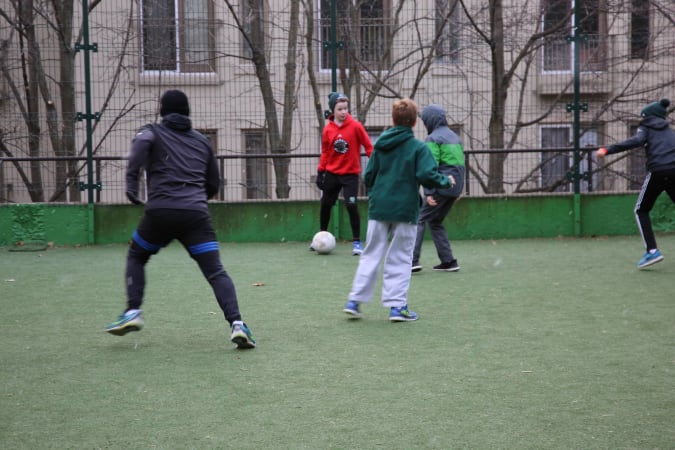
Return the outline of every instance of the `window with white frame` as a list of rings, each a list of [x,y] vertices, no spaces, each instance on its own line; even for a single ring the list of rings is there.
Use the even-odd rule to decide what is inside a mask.
[[[212,0],[142,0],[142,65],[143,71],[161,71],[193,73],[198,72],[213,72],[215,68],[215,35],[214,6]]]
[[[542,68],[544,72],[569,72],[574,69],[575,55],[575,46],[578,46],[579,64],[581,72],[596,71],[603,71],[607,70],[606,51],[607,20],[606,15],[606,0],[542,0],[542,26],[545,33],[550,32],[544,39],[542,55]],[[575,1],[579,9],[578,21],[574,13]],[[571,39],[574,32],[581,38],[575,40]]]
[[[436,36],[438,36],[435,51],[436,61],[446,63],[458,63],[460,56],[460,34],[461,28],[460,15],[462,11],[459,0],[435,0],[435,12]]]
[[[628,185],[628,189],[633,190],[641,190],[645,178],[647,174],[646,163],[646,155],[644,149],[640,148],[629,150],[628,159],[628,174],[629,178]],[[629,125],[629,133],[631,136],[635,135],[639,126],[638,124]]]
[[[540,189],[545,192],[570,192],[573,188],[573,182],[568,178],[568,174],[572,169],[574,163],[573,140],[573,129],[571,125],[553,125],[540,127],[540,148],[550,150],[540,152]],[[583,127],[580,133],[579,144],[581,153],[579,167],[580,174],[588,173],[591,169],[588,158],[591,152],[585,152],[584,148],[594,148],[598,146],[598,129],[594,126]],[[585,192],[593,189],[598,184],[596,179],[589,175],[589,177],[581,179],[580,190]]]
[[[247,129],[242,131],[245,152],[246,154],[244,171],[245,177],[245,199],[269,199],[271,195],[268,164],[268,158],[262,156],[269,154],[268,147],[267,131],[264,129]]]
[[[389,63],[389,52],[391,44],[390,16],[391,0],[356,0],[318,0],[319,20],[320,68],[325,70],[331,69],[332,61],[331,54],[332,50],[331,31],[331,2],[336,1],[336,18],[335,22],[336,36],[336,41],[341,43],[340,49],[335,49],[337,56],[337,64],[339,69],[374,69],[378,67],[387,67]]]
[[[248,58],[252,58],[252,46],[257,46],[262,49],[265,44],[265,4],[264,0],[242,0],[241,5],[241,15],[240,19],[244,34],[241,38],[242,46],[242,56]]]

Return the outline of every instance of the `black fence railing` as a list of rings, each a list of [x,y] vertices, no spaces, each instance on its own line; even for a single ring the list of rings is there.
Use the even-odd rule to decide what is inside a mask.
[[[641,151],[627,152],[598,162],[594,156],[595,148],[585,149],[580,153],[578,171],[574,166],[574,152],[568,148],[552,149],[486,150],[466,150],[466,180],[463,195],[475,197],[493,195],[509,196],[526,195],[562,195],[575,193],[575,179],[578,179],[580,192],[626,192],[638,189],[645,174],[644,159]],[[238,202],[304,200],[319,199],[320,193],[314,184],[319,153],[274,155],[265,153],[244,155],[217,155],[223,186],[215,201]],[[0,157],[0,203],[61,202],[86,202],[88,185],[87,161],[85,157]],[[126,203],[125,188],[126,156],[93,156],[93,200],[98,203]],[[288,198],[278,198],[277,189],[283,183],[289,193]],[[362,185],[359,195],[366,196],[366,190]],[[144,186],[140,186],[140,192],[144,197]],[[363,155],[364,168],[368,158]]]

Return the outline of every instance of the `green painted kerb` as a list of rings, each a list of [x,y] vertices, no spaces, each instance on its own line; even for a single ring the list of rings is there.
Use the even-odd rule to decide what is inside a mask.
[[[456,203],[445,223],[449,235],[453,240],[575,236],[573,196],[533,197],[465,197]],[[319,201],[302,202],[212,203],[210,207],[219,242],[266,242],[309,241],[319,227]],[[17,241],[31,241],[52,242],[56,245],[84,245],[88,243],[88,206],[82,205],[23,204],[19,205],[0,205],[0,247],[14,246]],[[636,194],[616,195],[581,195],[580,236],[621,235],[634,235],[638,233],[633,212]],[[143,207],[131,205],[94,205],[95,244],[128,243],[143,212]],[[660,197],[651,214],[656,233],[675,232],[675,207],[666,195]],[[332,219],[331,229],[339,240],[350,240],[352,236],[344,204],[340,202]],[[363,218],[361,235],[365,236],[367,221],[367,201],[363,199],[358,203]]]

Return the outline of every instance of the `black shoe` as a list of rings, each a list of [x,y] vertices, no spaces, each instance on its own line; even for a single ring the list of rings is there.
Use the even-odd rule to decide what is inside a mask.
[[[413,263],[411,268],[411,272],[414,273],[416,273],[422,271],[423,267],[421,264],[417,263]]]
[[[433,271],[438,271],[455,272],[460,270],[460,267],[456,259],[455,259],[450,262],[444,262],[438,265],[433,267]]]

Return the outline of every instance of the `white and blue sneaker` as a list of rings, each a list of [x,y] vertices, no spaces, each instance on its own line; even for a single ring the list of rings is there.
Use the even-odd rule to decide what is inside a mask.
[[[646,252],[640,260],[637,265],[638,269],[642,269],[659,262],[663,260],[664,258],[659,250],[655,249],[656,250]]]
[[[140,331],[144,325],[144,321],[142,316],[142,312],[139,308],[134,310],[129,310],[120,315],[118,320],[105,326],[104,330],[109,333],[115,335],[122,336],[129,332],[136,331]]]
[[[251,349],[256,347],[256,342],[251,331],[246,324],[241,321],[233,321],[230,340],[235,344],[236,344],[238,349]]]
[[[414,321],[418,319],[418,314],[409,310],[407,305],[399,308],[393,306],[390,310],[389,320],[393,322]]]
[[[360,240],[355,240],[357,241],[353,241],[353,248],[352,255],[356,256],[360,256],[363,252],[363,249],[362,244]]]
[[[348,301],[345,305],[343,312],[348,313],[346,314],[350,315],[350,319],[357,319],[361,318],[361,313],[359,310],[359,303],[355,301]]]

